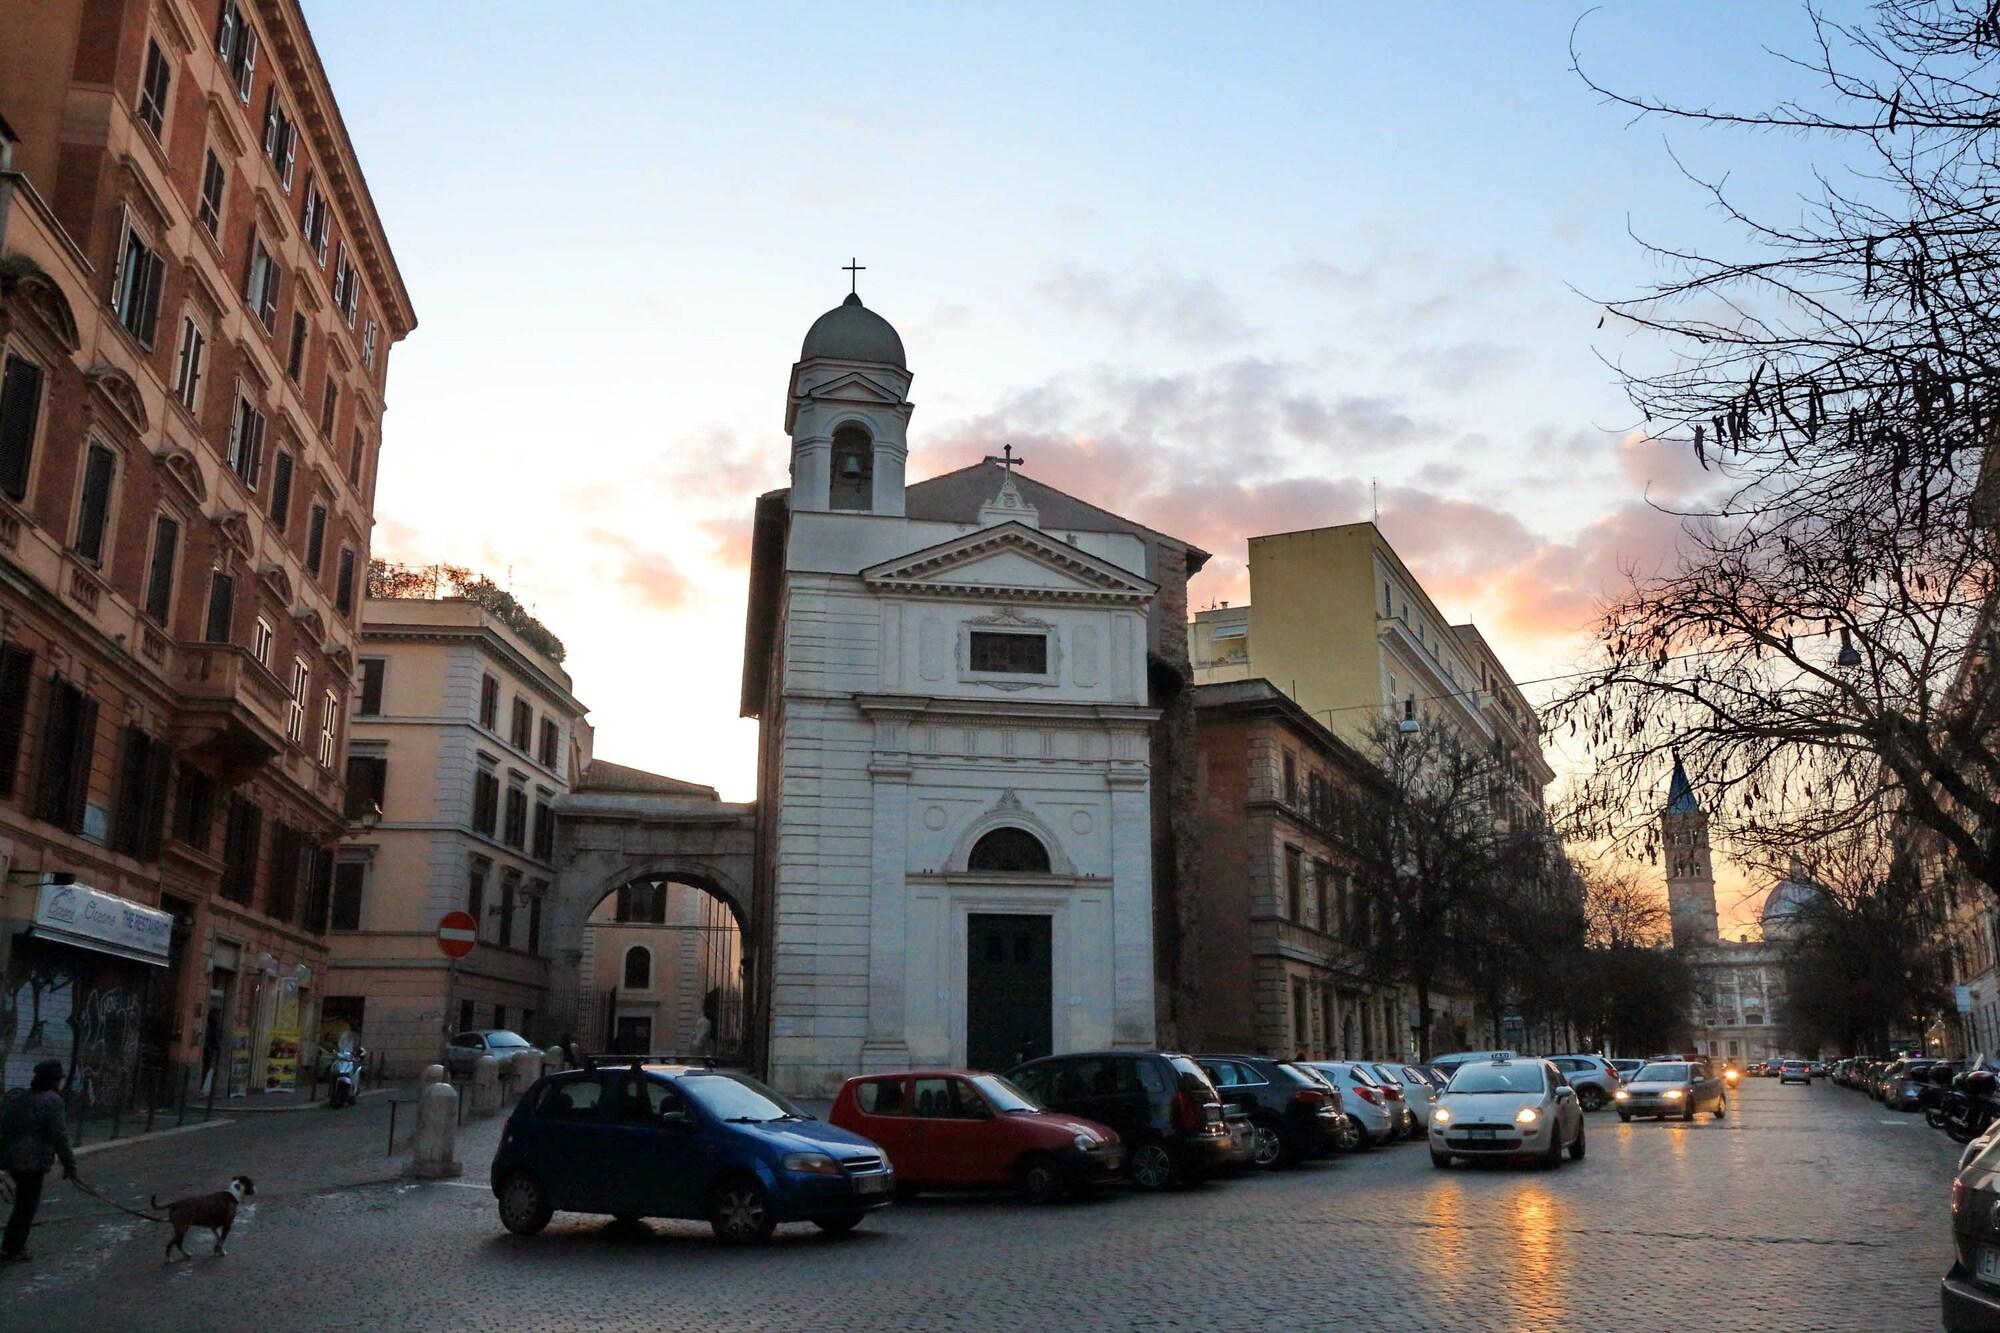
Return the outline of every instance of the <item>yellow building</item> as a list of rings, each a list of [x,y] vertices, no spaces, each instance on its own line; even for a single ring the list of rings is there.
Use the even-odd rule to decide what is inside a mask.
[[[560,1035],[545,1031],[551,1004],[542,920],[544,896],[554,877],[554,804],[589,757],[590,730],[568,675],[552,654],[471,597],[369,596],[362,608],[361,682],[352,711],[347,779],[350,826],[361,828],[337,850],[329,938],[332,955],[325,1019],[355,1027],[391,1076],[412,1073],[439,1057],[446,1035],[467,1029],[510,1028],[541,1044]],[[439,919],[453,910],[467,910],[479,921],[479,941],[470,956],[450,966],[435,941]]]
[[[1264,678],[1366,755],[1376,728],[1409,715],[1424,724],[1449,726],[1470,744],[1498,748],[1519,777],[1517,798],[1539,808],[1552,772],[1541,753],[1538,717],[1474,625],[1452,625],[1372,522],[1254,537],[1249,540],[1250,604],[1201,610],[1190,625],[1190,652],[1197,684]]]
[[[743,1037],[741,936],[733,916],[723,901],[698,887],[669,881],[628,884],[596,906],[584,935],[580,988],[609,1018],[609,1031],[591,1027],[595,1047],[616,1052],[728,1057],[740,1052]]]

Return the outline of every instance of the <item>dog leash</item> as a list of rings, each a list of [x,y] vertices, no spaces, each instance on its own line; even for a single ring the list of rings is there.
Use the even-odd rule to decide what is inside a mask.
[[[70,1183],[83,1193],[128,1215],[147,1221],[165,1223],[170,1219],[127,1207],[104,1195],[87,1184],[78,1176],[70,1176]]]

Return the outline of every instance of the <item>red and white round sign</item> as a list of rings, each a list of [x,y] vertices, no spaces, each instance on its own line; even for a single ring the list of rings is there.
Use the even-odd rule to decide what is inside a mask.
[[[448,957],[455,959],[464,957],[472,951],[477,941],[477,922],[469,913],[462,911],[453,911],[442,917],[437,928],[437,940],[441,952]]]

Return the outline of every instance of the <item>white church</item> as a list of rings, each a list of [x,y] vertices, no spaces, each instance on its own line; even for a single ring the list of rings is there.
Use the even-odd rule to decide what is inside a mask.
[[[1182,639],[1186,580],[1207,554],[1028,478],[1011,454],[907,485],[912,375],[897,331],[853,295],[812,324],[791,374],[784,422],[791,446],[791,485],[757,502],[744,665],[743,714],[761,720],[754,930],[762,934],[765,1064],[780,1089],[822,1095],[862,1071],[935,1064],[1004,1069],[1029,1056],[1068,1050],[1151,1046],[1156,1040],[1156,846],[1169,845],[1154,807],[1161,751],[1159,653]]]

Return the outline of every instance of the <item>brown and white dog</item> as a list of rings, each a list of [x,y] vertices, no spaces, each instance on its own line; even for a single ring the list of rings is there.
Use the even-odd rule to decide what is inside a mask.
[[[173,1251],[178,1247],[184,1257],[191,1257],[184,1244],[185,1235],[191,1227],[200,1226],[213,1230],[216,1237],[214,1253],[219,1256],[226,1253],[224,1245],[242,1200],[255,1195],[254,1183],[249,1176],[239,1175],[232,1179],[226,1190],[182,1199],[164,1206],[153,1196],[152,1206],[155,1211],[165,1210],[165,1219],[174,1227],[174,1233],[166,1248],[165,1259],[171,1263]]]

